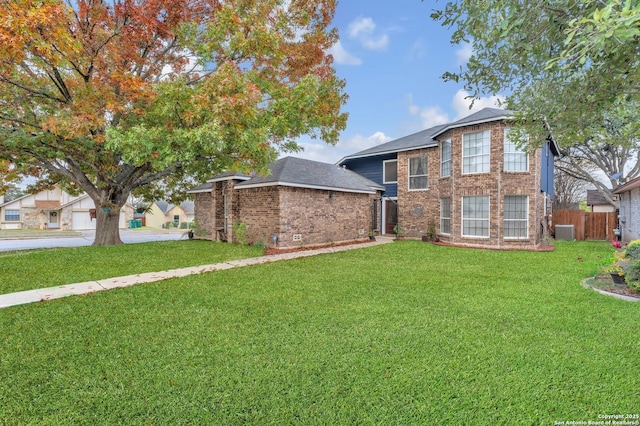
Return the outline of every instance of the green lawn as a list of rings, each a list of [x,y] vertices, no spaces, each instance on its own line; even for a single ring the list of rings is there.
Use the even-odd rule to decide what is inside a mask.
[[[0,354],[0,419],[7,424],[383,424],[509,425],[601,420],[598,415],[637,414],[640,406],[640,305],[604,296],[579,285],[583,278],[593,274],[611,250],[607,243],[563,243],[552,253],[486,251],[434,246],[412,240],[381,246],[224,271],[0,310]]]
[[[4,252],[0,252],[0,294],[95,280],[134,274],[223,262],[230,260],[260,256],[263,250],[257,247],[234,245],[204,240],[183,240],[130,244],[116,246],[65,248]]]

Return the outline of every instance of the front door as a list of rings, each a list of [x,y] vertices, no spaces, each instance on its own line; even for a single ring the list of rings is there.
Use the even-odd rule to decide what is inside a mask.
[[[48,216],[48,223],[47,225],[49,229],[55,229],[59,228],[59,219],[58,212],[56,211],[49,211]]]
[[[391,200],[385,199],[384,202],[384,232],[387,234],[393,234],[395,225],[397,224],[398,216],[397,203]]]

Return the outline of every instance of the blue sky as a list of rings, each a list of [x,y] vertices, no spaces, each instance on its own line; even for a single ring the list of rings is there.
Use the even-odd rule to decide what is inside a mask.
[[[340,41],[331,50],[338,76],[346,80],[346,90],[349,100],[343,111],[350,113],[348,123],[337,145],[331,146],[321,141],[304,138],[298,140],[305,150],[292,155],[314,160],[335,163],[344,156],[384,142],[408,135],[432,126],[455,120],[487,106],[496,107],[496,98],[489,97],[476,101],[473,110],[469,110],[470,102],[462,85],[451,82],[446,83],[439,77],[446,71],[455,71],[465,64],[471,53],[470,46],[451,46],[450,41],[451,31],[429,18],[433,8],[445,6],[443,1],[402,0],[395,2],[384,0],[371,0],[367,1],[341,0],[338,4],[333,25],[339,29]]]

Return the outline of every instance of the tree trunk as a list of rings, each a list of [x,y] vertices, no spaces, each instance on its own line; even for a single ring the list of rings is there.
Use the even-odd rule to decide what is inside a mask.
[[[96,210],[96,228],[95,239],[92,245],[95,246],[102,246],[123,244],[119,232],[120,206],[112,206],[110,207],[98,207]]]

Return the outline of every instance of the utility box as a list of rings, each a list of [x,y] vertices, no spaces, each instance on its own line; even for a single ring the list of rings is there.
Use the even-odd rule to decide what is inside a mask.
[[[571,241],[575,240],[574,225],[555,225],[555,240],[567,240]]]

